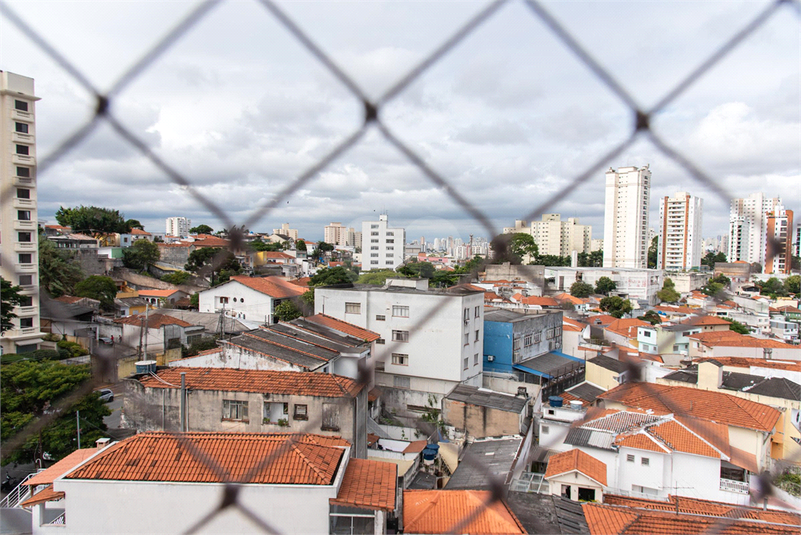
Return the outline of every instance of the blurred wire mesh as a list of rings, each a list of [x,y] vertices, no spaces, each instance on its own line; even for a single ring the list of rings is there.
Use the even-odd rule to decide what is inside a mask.
[[[312,181],[333,162],[358,144],[368,130],[375,129],[413,165],[437,187],[441,189],[491,236],[498,236],[492,243],[494,261],[516,261],[510,250],[508,237],[503,237],[488,216],[459,192],[459,184],[436,170],[408,141],[401,139],[381,117],[382,108],[503,8],[508,0],[498,0],[489,3],[408,72],[399,74],[398,81],[377,99],[371,100],[357,83],[294,21],[276,3],[269,0],[254,0],[268,12],[362,104],[364,112],[360,126],[317,162],[287,183],[267,202],[254,211],[238,228],[249,228],[271,214],[293,194]],[[665,88],[664,95],[652,108],[642,108],[633,96],[541,3],[534,0],[521,1],[595,77],[623,102],[631,114],[630,136],[569,180],[556,192],[519,219],[533,220],[567,197],[640,139],[648,140],[660,151],[728,204],[732,197],[720,179],[706,173],[653,128],[651,118],[675,100],[776,15],[800,17],[800,0],[775,0],[766,2],[763,10],[741,28],[732,28],[730,37],[721,43],[717,50],[673,87]],[[228,228],[236,229],[237,225],[224,208],[194,187],[192,178],[153,152],[141,138],[111,111],[114,100],[187,32],[208,16],[220,0],[204,0],[194,7],[138,60],[107,91],[102,91],[68,58],[59,51],[59,43],[52,43],[36,30],[34,22],[24,20],[4,2],[0,2],[0,14],[54,61],[95,100],[95,106],[90,119],[62,140],[57,147],[39,161],[38,172],[43,173],[81,143],[104,121],[126,142],[154,164],[167,179],[180,186]],[[234,506],[266,532],[277,533],[276,528],[237,501],[237,486],[292,447],[299,435],[289,435],[283,448],[264,459],[258,459],[244,477],[234,478],[179,433],[173,435],[191,455],[209,466],[227,485],[218,506],[195,524],[187,527],[187,532],[195,532],[221,511]],[[99,352],[100,372],[95,380],[59,403],[59,407],[68,407],[81,395],[91,392],[115,366],[113,351]],[[488,471],[480,459],[465,453],[461,460],[484,472],[492,490],[485,507],[503,498],[506,484]],[[7,451],[14,450],[56,418],[54,413],[35,422],[4,445]],[[758,503],[772,495],[772,476],[763,475],[753,500]],[[641,364],[635,359],[628,359],[628,381],[641,381]],[[420,420],[417,425],[422,435],[437,440],[437,426]],[[231,252],[246,247],[237,229],[231,235]],[[476,511],[452,527],[451,531],[459,533],[481,512]],[[375,370],[361,368],[358,380],[366,386]],[[710,532],[723,534],[729,525],[729,519],[721,519]],[[322,422],[312,420],[296,432],[314,432]],[[432,310],[410,330],[420,329],[437,311]],[[223,262],[229,251],[222,251],[215,260],[215,265]],[[3,190],[3,203],[12,197]],[[483,270],[483,264],[474,270],[473,277]],[[393,343],[388,343],[387,355],[392,353]]]

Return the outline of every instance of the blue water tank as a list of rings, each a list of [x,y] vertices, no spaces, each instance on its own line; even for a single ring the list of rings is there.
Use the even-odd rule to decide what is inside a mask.
[[[563,400],[561,397],[557,396],[550,396],[549,399],[549,405],[552,407],[562,407],[563,405]]]
[[[432,461],[437,457],[439,448],[439,444],[428,444],[423,450],[423,456],[424,460]]]

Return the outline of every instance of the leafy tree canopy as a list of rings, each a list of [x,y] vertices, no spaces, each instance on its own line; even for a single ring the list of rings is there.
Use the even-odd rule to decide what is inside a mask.
[[[123,214],[116,210],[92,206],[82,206],[75,208],[68,208],[60,207],[55,215],[56,219],[60,225],[72,227],[72,231],[91,234],[100,233],[129,233],[131,229],[128,225],[128,221],[136,222],[133,220],[126,221]]]
[[[701,292],[709,296],[716,296],[720,294],[724,291],[724,285],[719,283],[709,281],[705,286],[701,288]]]
[[[403,278],[403,275],[389,269],[384,270],[375,270],[361,273],[357,281],[360,284],[367,284],[381,286],[385,284],[387,278],[396,278],[400,277]]]
[[[357,280],[358,276],[353,272],[341,266],[330,268],[324,268],[318,271],[310,280],[310,286],[327,286],[339,284],[345,284],[352,283]]]
[[[580,298],[588,298],[593,292],[593,286],[587,283],[582,280],[578,280],[571,285],[570,290],[570,295]]]
[[[74,294],[75,285],[79,283],[85,276],[78,262],[73,260],[73,253],[60,250],[50,241],[40,236],[38,248],[39,254],[39,286],[54,298],[63,295],[70,295]]]
[[[258,239],[250,243],[250,246],[256,251],[280,251],[284,249],[281,243],[264,242]]]
[[[176,271],[165,275],[161,277],[162,281],[177,285],[181,285],[186,284],[191,280],[192,276],[191,274],[185,271]]]
[[[287,322],[302,316],[302,312],[294,302],[290,299],[280,302],[275,308],[275,315],[281,322]]]
[[[105,310],[114,310],[114,302],[117,292],[116,283],[109,277],[92,275],[79,283],[75,287],[75,295],[79,297],[86,297],[100,301],[101,307]]]
[[[435,266],[428,262],[410,262],[405,265],[397,269],[398,273],[411,277],[420,278],[432,278],[436,272]]]
[[[130,247],[123,250],[123,264],[127,267],[139,271],[146,271],[148,267],[156,263],[160,258],[160,251],[158,245],[145,239],[141,239],[135,241]]]
[[[535,259],[539,254],[538,247],[534,239],[530,234],[522,233],[513,233],[509,243],[510,252],[521,260],[527,255],[528,255]]]
[[[760,285],[760,294],[764,295],[768,295],[783,296],[787,293],[784,285],[779,279],[775,277],[771,277]]]
[[[1,296],[0,311],[2,322],[0,326],[0,334],[12,328],[13,326],[12,320],[18,317],[13,312],[13,308],[19,304],[21,300],[20,292],[21,288],[18,286],[14,286],[4,278],[0,277],[0,286]]]
[[[735,320],[723,317],[724,320],[730,322],[729,330],[745,335],[750,334],[750,330],[746,325]]]
[[[538,265],[549,266],[571,266],[571,259],[569,256],[547,255],[540,255],[535,258],[534,263]]]
[[[663,287],[660,291],[657,292],[657,297],[660,301],[670,303],[674,303],[678,302],[681,296],[675,289],[675,285],[670,278],[666,278],[664,282]]]
[[[297,251],[307,252],[307,247],[306,242],[302,239],[298,239],[295,243],[295,247]]]
[[[40,362],[24,361],[3,365],[0,369],[1,396],[3,400],[2,423],[2,441],[6,443],[26,426],[44,414],[46,410],[73,391],[82,383],[91,377],[90,365],[66,365],[55,361],[45,360]],[[22,463],[31,462],[45,451],[58,460],[78,448],[75,411],[79,409],[81,419],[86,423],[81,426],[82,444],[90,444],[107,433],[103,418],[112,412],[100,401],[97,393],[91,393],[65,409],[58,418],[44,429],[41,434],[32,434],[22,446],[12,451],[3,447],[3,464],[14,462]],[[41,449],[38,441],[41,435]]]
[[[144,230],[143,226],[138,220],[134,219],[130,219],[126,220],[125,224],[128,228],[132,230],[135,229]]]
[[[652,310],[648,310],[643,316],[639,316],[637,319],[651,323],[652,325],[656,325],[661,323],[661,318],[658,313]]]
[[[708,251],[701,261],[701,264],[714,268],[715,264],[719,262],[726,263],[727,261],[726,255],[721,252],[716,253],[711,251]]]
[[[622,318],[624,314],[630,313],[633,309],[629,300],[625,298],[625,300],[618,296],[609,296],[602,299],[600,303],[600,309],[606,312],[610,315],[616,318]]]
[[[578,254],[578,263],[579,267],[602,267],[603,263],[603,250],[598,250],[587,253],[582,253],[584,252]]]
[[[658,243],[659,237],[655,236],[651,241],[648,249],[647,256],[647,267],[650,269],[654,269],[657,267],[658,253]]]
[[[603,276],[598,279],[596,283],[595,289],[596,293],[607,295],[612,291],[616,289],[616,284],[613,280],[608,277]]]
[[[468,261],[462,266],[457,266],[452,273],[459,274],[464,274],[476,272],[480,271],[483,267],[484,263],[484,259],[477,255],[474,258]]]
[[[189,229],[189,234],[208,234],[210,235],[214,233],[213,228],[204,224],[199,225]]]
[[[727,276],[721,273],[711,278],[710,278],[709,282],[721,284],[722,286],[727,287],[729,286],[731,281],[730,280]]]
[[[789,293],[796,294],[801,293],[801,276],[797,275],[791,275],[785,279],[784,284],[785,290]]]

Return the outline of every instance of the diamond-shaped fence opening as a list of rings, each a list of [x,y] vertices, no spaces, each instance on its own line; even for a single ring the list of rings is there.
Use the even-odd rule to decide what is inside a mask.
[[[382,116],[381,110],[479,28],[488,23],[510,2],[497,0],[481,8],[456,32],[442,37],[441,43],[408,72],[398,73],[396,82],[377,98],[371,99],[355,80],[305,31],[276,4],[269,0],[253,0],[276,21],[360,103],[363,110],[359,126],[316,162],[300,173],[237,225],[237,221],[217,202],[194,185],[192,178],[170,163],[168,155],[160,156],[112,110],[114,102],[136,80],[220,4],[219,0],[206,0],[197,4],[108,88],[104,90],[91,83],[92,77],[58,49],[60,44],[37,32],[34,22],[24,20],[4,2],[0,2],[0,15],[61,67],[69,77],[91,95],[96,103],[90,119],[68,135],[47,155],[39,160],[38,172],[44,173],[87,139],[103,121],[126,143],[160,170],[166,179],[179,186],[228,228],[249,228],[275,211],[302,188],[313,188],[315,179],[334,162],[360,143],[368,131],[376,132],[431,183],[445,193],[459,208],[492,236],[500,235],[493,221],[461,191],[459,183],[441,172],[415,149],[414,141],[402,138]],[[652,117],[663,111],[736,48],[747,45],[749,38],[770,20],[779,16],[798,16],[801,10],[798,0],[777,0],[766,2],[763,10],[741,28],[735,28],[716,50],[673,86],[664,88],[661,99],[649,107],[642,107],[635,96],[603,66],[603,58],[597,58],[537,0],[522,0],[521,4],[613,95],[630,111],[629,135],[609,149],[519,219],[533,220],[568,197],[639,140],[647,141],[727,204],[731,197],[723,183],[673,147],[670,140],[654,128]],[[240,485],[295,445],[296,436],[288,437],[283,447],[258,462],[242,477],[234,478],[205,453],[178,433],[173,433],[179,444],[192,456],[211,468],[226,483],[218,506],[186,530],[194,533],[221,512],[233,507],[265,532],[278,532],[268,521],[238,501]],[[37,420],[5,444],[5,451],[12,451],[51,422],[54,414]],[[754,500],[759,502],[772,498],[772,483],[778,474],[761,476]],[[486,471],[492,491],[484,507],[503,499],[505,486]],[[506,236],[493,241],[494,257],[513,259]],[[97,386],[99,379],[95,379],[57,405],[63,409]],[[641,381],[641,363],[631,360],[628,364],[628,381]],[[462,532],[483,510],[479,509],[453,525],[451,531]],[[113,369],[115,356],[112,351],[100,352],[100,367]],[[418,426],[422,436],[437,438],[436,428],[422,419]],[[239,250],[243,246],[240,234],[235,230],[231,236],[231,250]],[[722,519],[711,528],[712,533],[727,531],[730,519]],[[483,469],[482,460],[466,454],[462,461]],[[366,385],[374,370],[362,369],[358,380]],[[433,312],[418,321],[411,331],[419,328],[431,319]],[[321,421],[309,421],[302,431],[319,428]],[[224,261],[228,251],[222,251],[214,261],[218,264]],[[3,203],[12,197],[6,191],[2,191]],[[110,371],[101,368],[99,378]]]

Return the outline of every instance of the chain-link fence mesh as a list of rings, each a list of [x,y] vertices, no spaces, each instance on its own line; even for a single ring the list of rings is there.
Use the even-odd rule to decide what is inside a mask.
[[[345,72],[329,54],[280,7],[270,0],[255,0],[346,88],[363,107],[361,124],[315,163],[285,185],[241,222],[235,221],[226,208],[195,186],[192,178],[153,151],[144,140],[112,111],[115,100],[188,32],[206,18],[220,2],[216,0],[205,0],[195,6],[105,91],[95,86],[70,58],[60,52],[59,45],[37,31],[35,21],[26,21],[4,2],[0,2],[0,15],[63,69],[65,73],[89,94],[95,103],[91,118],[61,141],[51,152],[39,160],[37,174],[44,173],[78,146],[104,122],[123,140],[157,167],[168,180],[179,186],[231,230],[229,251],[240,251],[247,246],[239,229],[251,228],[258,222],[278,212],[278,207],[303,187],[309,185],[336,160],[358,145],[368,131],[376,131],[435,186],[443,191],[491,236],[500,236],[492,241],[493,261],[516,260],[510,249],[508,236],[503,236],[490,217],[460,192],[459,184],[433,167],[408,140],[402,139],[381,115],[381,110],[480,27],[486,24],[511,1],[499,0],[489,3],[409,71],[399,76],[398,81],[377,98],[371,99],[355,80]],[[652,118],[671,104],[738,47],[745,44],[757,30],[776,17],[799,17],[801,5],[798,0],[776,0],[765,2],[764,8],[743,27],[730,29],[730,37],[722,41],[717,49],[673,87],[667,88],[654,106],[642,107],[635,98],[587,48],[537,0],[523,0],[522,4],[630,111],[631,127],[627,138],[570,179],[553,194],[519,219],[533,220],[570,195],[639,140],[647,141],[728,204],[732,196],[720,179],[707,173],[687,156],[672,146],[666,136],[654,129]],[[181,433],[171,433],[183,449],[213,470],[226,485],[218,506],[186,530],[191,533],[197,531],[223,510],[234,507],[267,533],[279,533],[278,529],[238,500],[240,485],[281,456],[299,440],[300,434],[289,434],[284,445],[266,458],[254,460],[253,466],[240,477],[234,477]],[[113,352],[100,352],[98,378],[59,402],[57,407],[66,408],[98,386],[102,378],[117,373]],[[459,461],[485,473],[491,493],[485,507],[502,499],[506,491],[505,483],[487,469],[482,460],[465,452]],[[12,451],[53,421],[58,411],[39,419],[5,444],[5,451]],[[757,504],[772,497],[775,474],[760,474],[753,499]],[[627,381],[642,381],[642,363],[635,358],[627,360]],[[450,532],[459,533],[483,512],[478,509],[452,526]],[[421,420],[417,426],[424,437],[437,438],[437,425]],[[322,421],[311,418],[297,433],[319,431]],[[708,532],[724,534],[730,526],[730,519],[722,519]],[[358,381],[368,385],[375,369],[361,367]],[[434,308],[411,328],[411,333],[426,324],[438,312]],[[229,252],[224,250],[214,261],[218,265],[224,261]],[[391,354],[398,342],[388,342],[385,354]],[[2,191],[3,204],[11,199],[10,191]],[[482,264],[473,271],[473,277],[485,269]],[[769,254],[781,245],[773,243],[768,248]],[[661,399],[670,409],[672,401]]]

